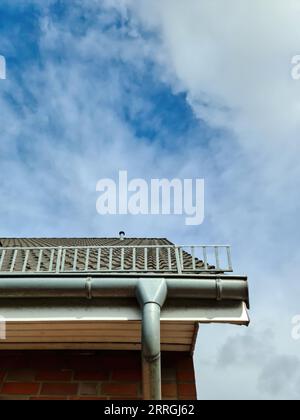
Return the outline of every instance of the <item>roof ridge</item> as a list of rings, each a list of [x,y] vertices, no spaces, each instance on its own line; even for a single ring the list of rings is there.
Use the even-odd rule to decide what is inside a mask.
[[[35,237],[27,237],[23,236],[17,237],[18,236],[14,236],[10,237],[0,237],[0,241],[3,240],[12,240],[16,239],[20,240],[24,239],[25,240],[32,240],[30,239],[39,240],[43,240],[64,239],[93,239],[119,239],[119,237],[117,236],[108,237],[100,236],[99,237],[93,236],[61,236],[53,237],[55,236]],[[164,240],[169,240],[165,237],[149,237],[144,236],[140,237],[126,237],[123,239],[136,239],[138,240],[143,239]]]

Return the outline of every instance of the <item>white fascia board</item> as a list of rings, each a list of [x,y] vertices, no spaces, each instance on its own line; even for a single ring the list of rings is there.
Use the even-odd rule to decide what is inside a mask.
[[[23,300],[18,299],[0,300],[0,315],[8,322],[28,322],[67,321],[141,321],[141,313],[140,308],[135,299],[110,299],[78,300],[70,299],[69,301],[53,300],[42,300],[27,299]],[[162,309],[161,320],[171,322],[190,321],[202,323],[230,323],[242,325],[249,325],[249,319],[245,302],[225,301],[221,302],[180,299],[169,299]]]

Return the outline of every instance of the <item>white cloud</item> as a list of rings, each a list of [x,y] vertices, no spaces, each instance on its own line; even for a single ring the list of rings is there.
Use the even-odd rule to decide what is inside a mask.
[[[278,0],[267,0],[263,2],[258,0],[241,2],[237,0],[189,0],[183,3],[179,0],[151,1],[130,1],[139,12],[143,19],[148,25],[160,28],[165,49],[176,78],[189,93],[191,102],[195,107],[199,116],[204,116],[213,122],[236,128],[236,122],[244,135],[250,130],[262,135],[263,133],[277,135],[285,132],[279,129],[282,124],[290,126],[289,131],[299,125],[300,86],[295,84],[291,78],[291,59],[299,50],[298,42],[300,31],[298,23],[300,12],[300,4],[298,0],[289,0],[285,2]],[[263,140],[273,142],[273,139],[268,137]],[[234,118],[228,119],[228,113]]]

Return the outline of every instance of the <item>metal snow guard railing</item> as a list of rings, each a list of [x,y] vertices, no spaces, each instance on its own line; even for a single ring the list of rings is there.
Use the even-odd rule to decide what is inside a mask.
[[[94,246],[52,247],[0,247],[0,274],[61,274],[84,273],[145,273],[150,272],[167,274],[201,273],[211,272],[215,273],[232,272],[231,249],[229,245],[193,245],[187,246],[165,245],[141,245],[137,246],[131,245],[119,245],[115,246]]]

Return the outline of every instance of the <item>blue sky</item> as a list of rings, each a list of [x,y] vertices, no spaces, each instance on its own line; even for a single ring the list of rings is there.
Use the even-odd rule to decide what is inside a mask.
[[[296,268],[299,262],[299,135],[300,83],[291,79],[291,58],[299,53],[299,0],[245,0],[189,0],[183,4],[180,0],[91,0],[73,1],[3,0],[0,6],[0,54],[7,59],[7,80],[0,80],[0,163],[3,175],[0,186],[1,236],[114,236],[122,229],[130,236],[166,236],[179,243],[232,243],[236,273],[249,275],[252,297],[252,326],[247,330],[230,327],[206,327],[201,330],[195,358],[202,398],[228,397],[255,398],[299,397],[300,374],[290,373],[291,367],[300,365],[299,343],[291,340],[291,318],[300,312],[298,295],[300,291]],[[96,182],[103,177],[116,177],[119,169],[127,169],[130,177],[157,178],[206,178],[205,223],[198,227],[187,227],[179,216],[116,216],[100,217],[96,212]],[[277,362],[282,367],[278,373],[273,372]],[[231,361],[223,355],[232,354]]]

